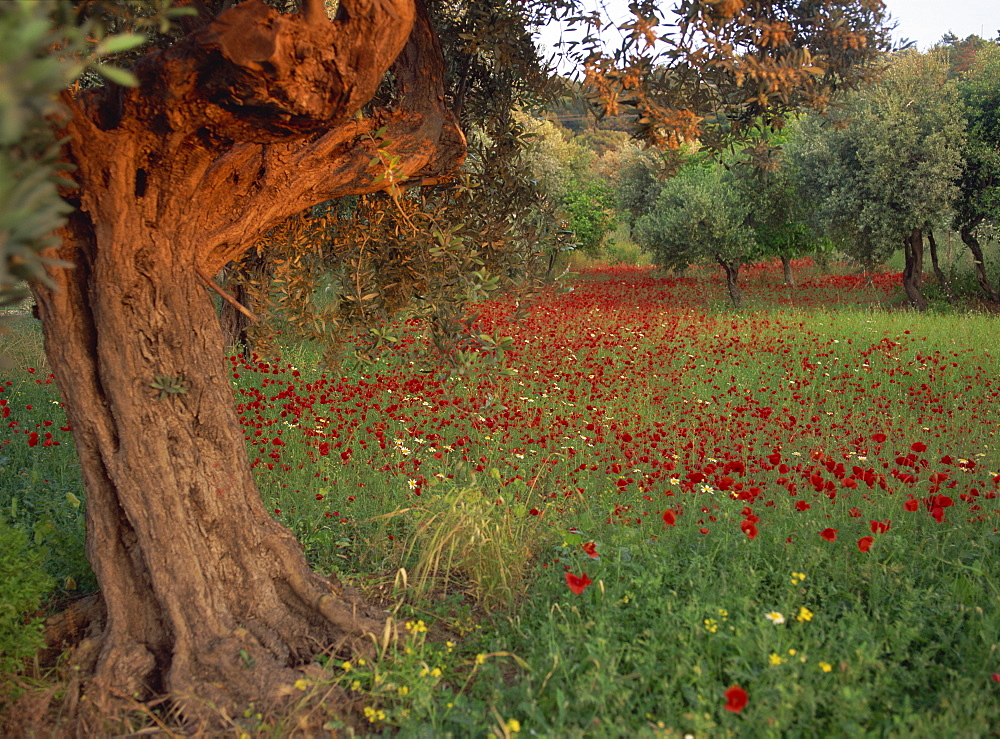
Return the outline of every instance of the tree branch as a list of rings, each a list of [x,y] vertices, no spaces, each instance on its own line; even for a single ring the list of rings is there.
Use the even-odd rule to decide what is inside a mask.
[[[385,188],[387,179],[398,184],[415,179],[443,177],[455,171],[464,159],[467,144],[456,120],[444,102],[444,65],[442,51],[422,1],[418,0],[415,20],[409,40],[392,68],[400,93],[398,105],[392,110],[377,111],[371,118],[351,120],[332,128],[309,144],[299,141],[264,146],[261,153],[262,173],[253,190],[241,196],[242,212],[210,235],[206,245],[214,248],[200,266],[209,275],[238,256],[255,235],[316,203],[351,194],[362,194]],[[213,187],[225,186],[224,173],[215,174]],[[376,140],[371,133],[384,126],[385,132]],[[391,160],[396,163],[390,173],[382,162]]]

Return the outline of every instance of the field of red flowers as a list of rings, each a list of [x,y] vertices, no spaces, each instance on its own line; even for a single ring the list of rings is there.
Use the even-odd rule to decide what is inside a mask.
[[[255,465],[280,489],[288,473],[304,471],[296,496],[318,475],[333,518],[350,521],[367,498],[395,485],[411,505],[435,475],[449,477],[460,461],[476,472],[497,469],[499,493],[512,486],[538,494],[530,514],[573,509],[573,500],[599,498],[610,507],[606,523],[636,524],[653,517],[694,524],[704,536],[712,532],[720,499],[738,500],[746,510],[739,527],[750,539],[767,530],[771,519],[816,509],[838,535],[884,534],[892,524],[871,521],[873,501],[895,500],[896,517],[994,521],[998,483],[997,432],[1000,422],[998,361],[977,344],[935,340],[900,326],[917,319],[905,313],[888,322],[875,314],[859,314],[843,334],[829,314],[769,313],[741,316],[708,312],[698,306],[698,295],[713,289],[692,279],[658,278],[646,272],[621,269],[593,272],[567,292],[550,294],[533,306],[527,321],[510,323],[514,307],[499,300],[483,307],[481,328],[506,334],[513,341],[503,360],[510,376],[488,371],[474,378],[443,378],[402,366],[341,378],[263,362],[234,367],[240,409]],[[809,283],[795,290],[804,303]]]
[[[359,577],[421,566],[435,524],[470,536],[451,540],[451,591],[406,606],[438,626],[437,642],[412,629],[421,644],[378,667],[349,666],[335,679],[370,698],[372,724],[435,731],[535,731],[545,735],[739,731],[742,721],[768,721],[769,731],[993,731],[1000,673],[997,560],[1000,549],[1000,372],[995,319],[971,315],[928,316],[878,309],[898,286],[898,275],[809,277],[793,288],[779,284],[780,265],[764,265],[746,276],[747,313],[728,312],[717,276],[665,277],[645,268],[592,268],[526,308],[499,299],[480,306],[479,329],[511,339],[498,364],[447,376],[419,357],[426,340],[417,325],[375,363],[322,372],[301,347],[279,361],[231,359],[235,398],[258,479],[274,515],[295,530],[315,566]],[[72,529],[73,508],[44,509],[37,492],[51,486],[53,499],[82,495],[58,468],[72,448],[50,384],[38,373],[6,382],[0,401],[6,428],[0,446],[12,482],[0,496],[0,507],[48,512],[41,541]],[[474,599],[507,617],[473,629]],[[463,553],[500,541],[491,562],[474,564]],[[521,568],[519,577],[488,579],[485,566]]]

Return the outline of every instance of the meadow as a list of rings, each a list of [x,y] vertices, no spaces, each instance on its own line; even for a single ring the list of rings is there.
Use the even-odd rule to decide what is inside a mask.
[[[919,314],[891,307],[900,276],[826,275],[799,264],[799,285],[780,285],[780,264],[747,269],[745,311],[730,312],[719,276],[706,271],[678,278],[630,266],[589,268],[526,307],[501,298],[479,306],[481,328],[510,338],[499,361],[450,375],[437,371],[418,325],[404,327],[404,340],[370,364],[349,361],[336,371],[318,369],[312,347],[289,346],[281,359],[229,357],[234,394],[261,492],[275,516],[296,533],[314,567],[351,580],[392,613],[409,637],[381,645],[375,659],[319,659],[325,669],[295,685],[298,710],[278,716],[251,706],[231,723],[238,734],[284,736],[304,726],[429,736],[671,736],[863,734],[982,735],[1000,731],[1000,359],[996,318],[978,313]],[[23,534],[22,549],[48,578],[47,600],[54,603],[95,587],[82,549],[83,492],[74,466],[71,436],[51,380],[24,329],[16,365],[0,373],[0,521]],[[2,681],[4,694],[42,688],[48,678],[29,665]],[[350,712],[328,697],[335,685],[358,698]],[[148,709],[134,721],[160,722]]]

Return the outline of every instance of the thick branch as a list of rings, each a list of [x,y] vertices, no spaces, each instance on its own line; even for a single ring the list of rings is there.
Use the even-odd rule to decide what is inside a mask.
[[[146,54],[134,68],[142,84],[134,91],[111,86],[86,93],[88,114],[105,129],[127,125],[134,119],[175,142],[201,129],[213,138],[234,141],[275,142],[324,130],[347,121],[369,100],[409,37],[415,16],[414,0],[342,0],[337,19],[332,21],[308,3],[302,13],[282,14],[258,0],[248,0],[222,13],[209,24],[167,48]]]
[[[455,171],[465,157],[466,143],[457,121],[444,104],[444,66],[441,48],[422,2],[417,2],[417,17],[409,41],[392,69],[401,95],[394,110],[377,112],[372,118],[353,120],[332,129],[308,144],[301,141],[266,146],[259,149],[260,175],[252,191],[241,195],[242,215],[222,225],[205,240],[215,248],[202,265],[208,274],[240,255],[255,235],[312,205],[344,195],[368,193],[417,178],[441,176]],[[231,178],[224,167],[213,167],[201,189],[216,192]],[[239,162],[247,155],[233,152],[225,156]],[[376,140],[371,132],[384,126],[385,132]]]

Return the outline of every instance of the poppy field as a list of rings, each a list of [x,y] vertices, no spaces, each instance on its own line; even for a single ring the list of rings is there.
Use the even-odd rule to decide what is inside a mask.
[[[976,314],[924,315],[885,309],[899,276],[806,276],[796,288],[779,284],[780,265],[763,265],[746,275],[746,312],[726,311],[718,278],[707,273],[675,278],[635,266],[591,268],[524,307],[500,298],[479,306],[479,330],[506,337],[499,357],[463,373],[441,374],[428,359],[420,326],[402,326],[402,341],[371,364],[349,362],[337,371],[316,368],[310,347],[291,347],[280,360],[229,358],[237,408],[261,491],[274,515],[294,531],[315,568],[349,578],[394,612],[408,638],[382,646],[375,660],[323,658],[327,671],[293,686],[305,711],[316,712],[331,684],[356,693],[369,730],[443,735],[634,736],[813,733],[987,733],[1000,729],[1000,366],[995,318]],[[92,588],[82,549],[82,490],[73,470],[71,436],[44,368],[10,372],[0,393],[0,516],[30,534],[61,594]],[[249,707],[239,726],[249,733],[282,733],[278,720]],[[340,727],[335,706],[328,706],[327,728]]]

